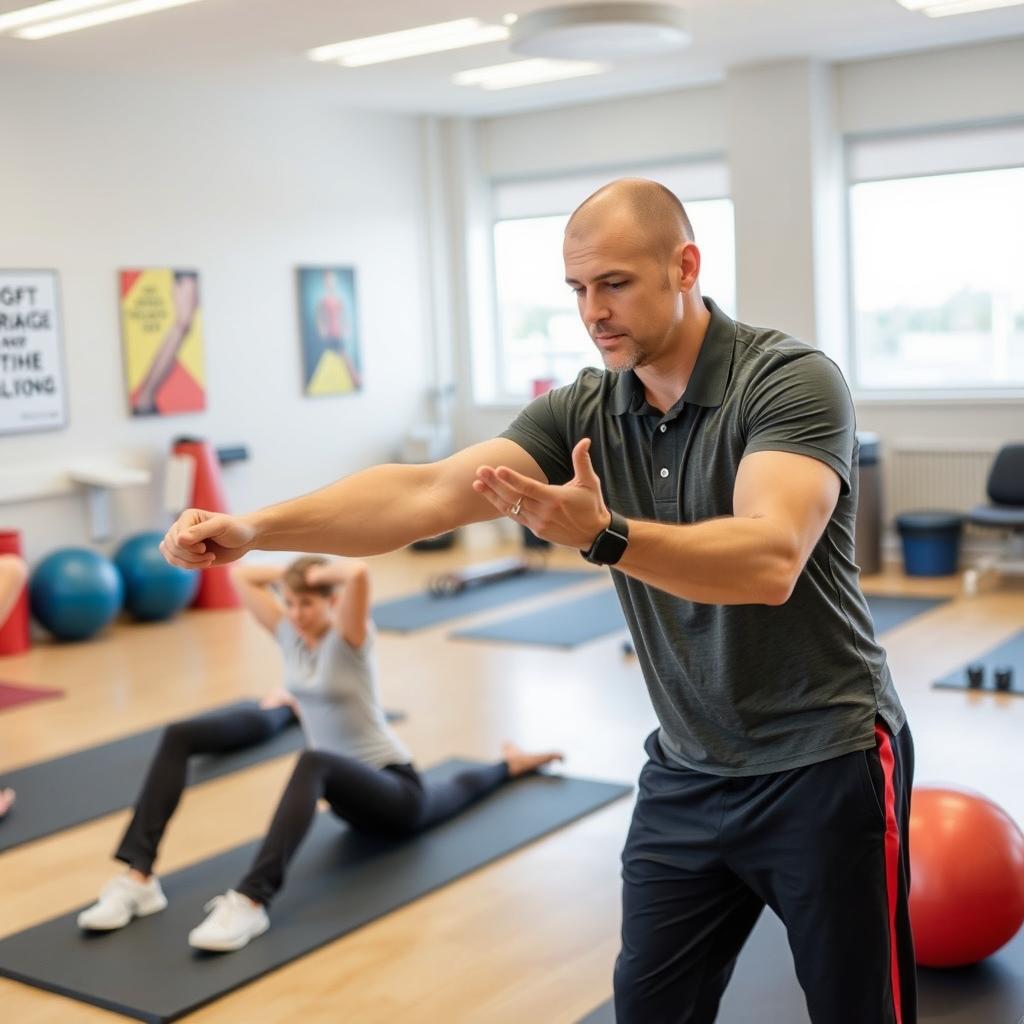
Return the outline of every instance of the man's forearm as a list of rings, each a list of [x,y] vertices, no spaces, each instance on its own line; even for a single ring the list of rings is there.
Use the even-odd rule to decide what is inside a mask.
[[[787,600],[800,568],[792,539],[773,523],[760,518],[726,517],[689,525],[680,525],[630,520],[629,548],[615,568],[659,589],[690,601],[712,604],[781,604]]]
[[[381,465],[355,474],[310,494],[263,509],[242,518],[256,530],[252,547],[261,549],[321,552],[350,556],[366,556],[394,550],[423,537],[435,535],[460,525],[457,514],[433,496],[431,486],[433,473],[430,465]]]

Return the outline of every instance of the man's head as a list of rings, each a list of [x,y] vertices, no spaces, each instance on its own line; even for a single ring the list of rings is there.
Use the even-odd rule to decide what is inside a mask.
[[[311,569],[328,564],[328,559],[315,555],[307,555],[294,560],[285,570],[282,577],[282,594],[288,618],[295,629],[302,633],[317,635],[330,626],[335,599],[335,589],[333,585],[310,582],[309,575]]]
[[[567,281],[576,293],[581,317],[609,369],[622,371],[650,364],[673,353],[679,338],[679,330],[690,310],[701,303],[697,280],[701,259],[686,211],[673,193],[658,183],[642,179],[621,179],[603,187],[583,202],[571,216],[566,228],[563,251]]]

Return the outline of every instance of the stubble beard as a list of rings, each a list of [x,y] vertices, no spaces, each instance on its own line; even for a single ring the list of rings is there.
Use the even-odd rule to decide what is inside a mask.
[[[634,370],[647,362],[647,354],[632,340],[628,351],[615,354],[603,352],[599,350],[606,370],[615,373],[623,373]]]

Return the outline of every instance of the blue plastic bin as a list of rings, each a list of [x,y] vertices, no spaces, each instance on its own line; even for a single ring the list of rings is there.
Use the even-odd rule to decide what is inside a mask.
[[[919,511],[897,515],[896,524],[902,540],[905,574],[912,576],[947,576],[957,572],[963,521],[963,516],[957,513],[942,511]]]

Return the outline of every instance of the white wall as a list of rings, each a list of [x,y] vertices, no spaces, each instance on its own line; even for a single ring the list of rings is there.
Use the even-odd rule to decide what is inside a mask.
[[[838,356],[845,345],[845,280],[840,147],[844,136],[1024,117],[1024,38],[987,44],[830,66],[804,61],[731,69],[722,85],[480,121],[475,126],[481,173],[494,178],[566,173],[570,170],[722,153],[729,161],[737,228],[739,314],[749,322],[789,328]],[[1024,401],[881,402],[858,401],[859,424],[888,438],[1005,439],[1024,435]],[[515,414],[512,408],[477,407],[468,391],[468,373],[463,376],[458,434],[466,444],[493,435]],[[468,366],[469,334],[459,337],[462,362]]]
[[[230,85],[19,74],[0,71],[0,92],[4,97],[4,156],[0,163],[0,268],[57,268],[62,284],[70,426],[62,432],[0,436],[0,470],[11,472],[26,464],[63,464],[81,455],[106,454],[159,471],[171,437],[185,432],[250,445],[252,461],[224,469],[231,507],[240,511],[309,490],[376,461],[393,459],[407,427],[420,417],[433,366],[421,130],[416,118],[355,113]],[[117,269],[147,266],[181,266],[200,270],[206,336],[207,412],[173,417],[133,419],[126,412],[118,319]],[[294,279],[296,265],[355,265],[366,390],[351,397],[303,399]],[[0,524],[21,528],[32,558],[55,546],[88,541],[83,502],[71,497],[0,506]],[[118,533],[161,525],[158,486],[117,497]]]

